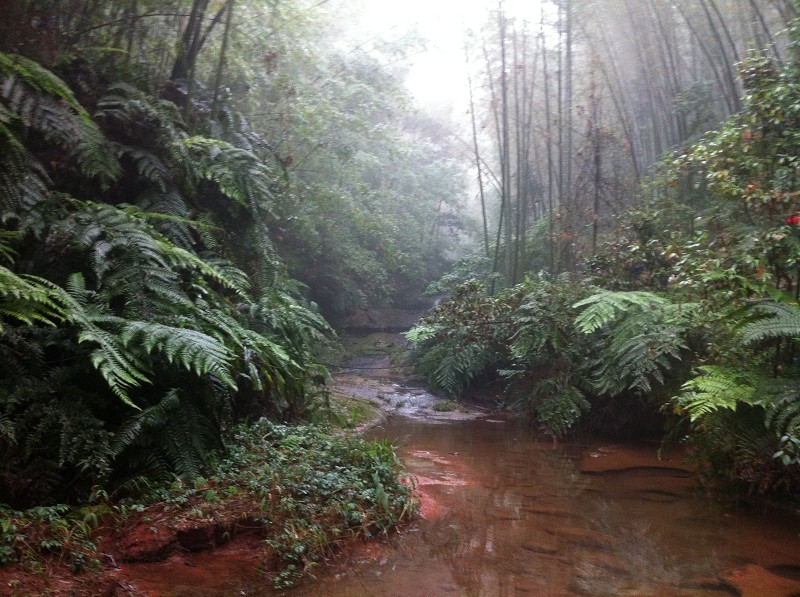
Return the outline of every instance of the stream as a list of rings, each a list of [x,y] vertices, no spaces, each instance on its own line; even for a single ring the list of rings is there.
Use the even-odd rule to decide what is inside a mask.
[[[338,377],[351,394],[382,402],[391,415],[367,435],[391,440],[416,482],[422,517],[382,543],[365,545],[363,552],[347,556],[286,595],[315,597],[552,596],[590,595],[787,597],[800,594],[800,518],[791,513],[767,510],[731,511],[698,493],[682,451],[660,461],[656,444],[553,443],[506,414],[470,412],[437,413],[431,406],[439,400],[421,389],[381,380],[389,360],[376,357],[357,361],[360,370]]]
[[[657,444],[617,444],[592,441],[554,444],[507,414],[465,409],[442,413],[432,409],[439,399],[393,373],[387,356],[361,357],[336,377],[340,391],[377,403],[388,415],[366,435],[391,440],[414,480],[421,505],[421,516],[383,539],[361,543],[319,569],[295,589],[275,594],[262,577],[229,568],[212,553],[199,556],[192,564],[208,573],[202,587],[185,583],[170,571],[174,595],[219,597],[237,595],[304,597],[411,597],[466,596],[470,597],[611,595],[696,597],[701,596],[789,597],[800,594],[800,518],[791,512],[765,509],[729,510],[698,493],[682,452],[660,461],[656,456]]]
[[[417,478],[422,518],[364,555],[340,562],[317,579],[288,594],[300,596],[380,596],[645,595],[730,595],[787,596],[800,593],[800,549],[798,520],[779,513],[759,512],[737,513],[723,509],[693,492],[693,482],[680,460],[658,461],[653,445],[604,445],[582,446],[543,442],[522,425],[492,415],[473,420],[438,422],[392,416],[375,435],[388,437],[399,445],[404,463]]]

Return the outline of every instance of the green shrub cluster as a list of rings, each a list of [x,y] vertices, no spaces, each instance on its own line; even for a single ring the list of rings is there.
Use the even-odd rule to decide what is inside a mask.
[[[236,427],[230,434],[225,449],[205,477],[149,488],[145,493],[112,506],[103,503],[77,510],[65,505],[37,507],[24,511],[0,510],[0,564],[17,563],[34,572],[46,575],[56,566],[69,566],[74,572],[99,570],[98,533],[112,532],[107,523],[124,529],[128,518],[133,521],[157,508],[168,509],[175,520],[199,518],[204,524],[210,518],[225,518],[228,512],[246,512],[249,519],[262,527],[264,536],[264,558],[276,567],[269,571],[276,587],[286,589],[335,551],[338,544],[347,539],[385,533],[417,511],[410,484],[402,482],[405,472],[392,446],[384,441],[371,441],[352,435],[333,434],[315,426],[286,426],[262,420],[252,425]]]

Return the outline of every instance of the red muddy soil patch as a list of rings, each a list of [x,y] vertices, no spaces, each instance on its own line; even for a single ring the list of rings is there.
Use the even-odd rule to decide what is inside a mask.
[[[262,586],[269,582],[262,572],[266,568],[263,538],[259,535],[241,534],[227,544],[214,549],[191,553],[177,551],[164,561],[124,564],[113,575],[121,586],[127,587],[136,597],[151,597],[172,596],[185,594],[197,597],[207,594],[217,595],[224,591],[234,595],[248,587]]]
[[[800,581],[776,575],[756,564],[750,564],[723,575],[723,580],[735,588],[742,597],[789,597],[800,593]]]
[[[418,487],[414,493],[415,497],[420,501],[420,515],[423,519],[430,520],[434,520],[439,518],[444,514],[444,509],[440,502],[426,491]]]

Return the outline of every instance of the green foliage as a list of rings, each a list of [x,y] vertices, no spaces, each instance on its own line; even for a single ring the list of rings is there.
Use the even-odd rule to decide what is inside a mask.
[[[4,194],[8,200],[18,199],[17,206],[30,205],[30,201],[18,202],[26,197],[33,197],[41,193],[44,180],[42,166],[31,167],[34,177],[32,184],[20,179],[18,167],[31,159],[22,142],[11,129],[19,127],[40,134],[46,142],[57,144],[68,150],[68,158],[74,162],[84,176],[96,179],[101,187],[106,188],[120,175],[120,169],[108,142],[66,83],[54,74],[37,63],[21,56],[0,53],[0,98],[3,102],[0,106],[0,131],[3,135],[2,140],[10,149],[9,158],[0,162],[0,179],[13,184],[3,185]]]
[[[560,374],[559,376],[546,379],[538,383],[534,388],[536,396],[536,420],[543,430],[555,439],[562,436],[574,426],[581,416],[590,410],[591,405],[582,392],[574,385],[567,374]]]
[[[688,413],[691,421],[695,422],[712,413],[721,409],[736,410],[738,404],[754,405],[760,397],[757,390],[764,382],[764,378],[752,371],[711,366],[704,366],[699,369],[700,375],[686,382],[682,387],[682,393],[675,399],[677,408]]]
[[[580,331],[587,334],[600,329],[616,318],[620,313],[624,313],[633,307],[641,311],[669,303],[666,299],[650,292],[639,291],[617,292],[606,291],[591,296],[575,304],[575,308],[587,307],[576,319],[576,323]]]
[[[506,391],[514,408],[528,411],[546,433],[558,437],[567,432],[589,408],[589,403],[580,387],[580,375],[566,373],[581,370],[581,360],[589,350],[582,335],[576,329],[571,305],[587,294],[582,287],[565,279],[557,281],[530,280],[493,297],[486,297],[482,283],[474,281],[456,287],[451,299],[437,308],[405,336],[415,343],[417,369],[427,376],[431,387],[458,396],[477,381],[505,377]]]
[[[667,374],[673,373],[678,363],[689,350],[686,337],[699,312],[699,305],[691,304],[673,305],[664,297],[647,292],[630,292],[601,292],[575,304],[575,308],[587,307],[575,320],[580,332],[593,335],[601,341],[601,348],[593,358],[589,358],[589,366],[592,371],[591,381],[594,391],[604,395],[615,396],[629,390],[641,392],[646,395],[653,392],[653,381],[663,386]]]
[[[416,367],[427,377],[433,390],[440,390],[452,396],[459,396],[473,380],[500,362],[506,349],[503,344],[504,335],[507,331],[505,318],[510,309],[509,296],[487,297],[482,283],[474,280],[457,287],[451,299],[433,310],[432,315],[424,319],[405,335],[417,348],[415,359]]]
[[[765,407],[765,423],[767,428],[779,438],[778,449],[772,457],[779,459],[783,466],[800,465],[800,389],[790,379],[777,386],[772,396],[767,400],[762,401]]]
[[[62,504],[51,506],[40,506],[24,511],[16,511],[0,506],[0,565],[11,563],[20,563],[31,568],[45,570],[48,554],[56,554],[60,563],[65,564],[75,573],[99,569],[101,564],[94,535],[98,522],[96,511],[89,509],[72,511],[69,506]]]
[[[58,301],[58,295],[45,281],[30,277],[23,277],[0,265],[0,315],[13,318],[26,324],[31,325],[36,322],[52,325],[65,317],[63,307]],[[2,321],[0,321],[0,334],[3,330]]]
[[[756,307],[757,313],[764,316],[755,321],[748,323],[741,331],[743,341],[748,344],[768,339],[783,338],[800,340],[800,309],[797,305],[789,304],[772,303],[770,304],[761,304]]]
[[[387,442],[372,442],[352,436],[334,436],[314,427],[291,427],[271,424],[263,420],[253,426],[236,430],[228,452],[210,479],[212,484],[238,487],[262,502],[264,511],[260,514],[275,525],[275,531],[267,542],[279,558],[281,569],[274,579],[276,586],[285,587],[293,584],[331,551],[340,540],[354,536],[371,536],[377,533],[384,533],[413,512],[415,507],[410,486],[399,481],[403,469],[392,447]]]
[[[409,483],[403,481],[405,472],[392,446],[350,435],[332,434],[313,426],[283,426],[261,420],[252,425],[235,427],[226,437],[226,446],[220,446],[216,461],[206,468],[203,478],[188,460],[178,465],[187,469],[186,482],[175,481],[147,491],[118,504],[108,505],[108,496],[101,491],[95,495],[103,503],[78,509],[62,504],[16,511],[0,506],[0,564],[17,563],[29,568],[47,571],[65,564],[76,573],[99,568],[98,534],[104,521],[124,528],[126,516],[150,515],[158,511],[161,522],[170,527],[183,520],[229,519],[247,513],[253,523],[262,527],[266,538],[263,544],[265,560],[278,565],[272,581],[279,588],[291,587],[346,539],[384,534],[413,514],[417,506]],[[120,443],[140,440],[143,434],[130,428],[137,425],[157,434],[161,419],[192,406],[177,392],[171,392],[157,405],[132,417],[127,434],[118,434],[114,449],[121,453]],[[192,439],[173,426],[170,433],[182,452]]]
[[[266,222],[273,197],[270,170],[254,153],[215,139],[188,136],[174,104],[153,98],[126,83],[114,84],[97,102],[94,121],[61,78],[24,58],[1,55],[0,142],[11,149],[0,158],[0,181],[15,190],[2,196],[0,208],[0,350],[6,358],[0,372],[0,451],[6,458],[0,470],[0,500],[25,505],[29,500],[76,499],[100,482],[122,487],[143,476],[163,481],[173,474],[195,476],[207,465],[209,450],[219,446],[222,430],[241,417],[269,415],[295,418],[312,408],[311,376],[325,376],[325,370],[314,363],[314,349],[331,334],[327,324],[291,288],[271,247]],[[69,155],[58,167],[46,156],[52,146]],[[94,200],[75,200],[74,193],[86,194]]]

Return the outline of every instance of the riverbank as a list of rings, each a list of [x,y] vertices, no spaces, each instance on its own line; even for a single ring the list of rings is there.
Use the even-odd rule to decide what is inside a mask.
[[[5,566],[0,567],[0,587],[10,595],[133,596],[177,595],[181,582],[218,595],[230,591],[230,584],[282,588],[292,586],[347,543],[390,533],[395,527],[414,516],[417,507],[399,461],[389,443],[367,440],[352,434],[331,433],[311,426],[284,426],[262,421],[234,432],[226,452],[207,478],[197,478],[190,484],[179,482],[159,490],[150,503],[108,503],[73,511],[40,508],[22,513],[6,512],[2,520]],[[215,575],[213,571],[225,569],[227,573]]]

